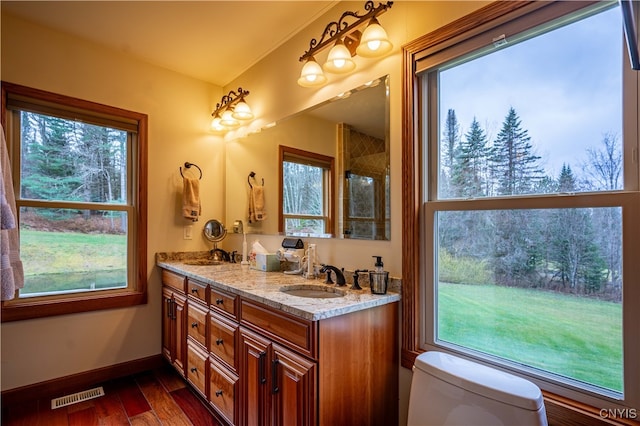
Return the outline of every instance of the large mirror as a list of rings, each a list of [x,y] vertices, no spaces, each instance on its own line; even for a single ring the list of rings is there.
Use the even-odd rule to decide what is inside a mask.
[[[283,120],[272,127],[228,143],[226,149],[226,221],[243,220],[246,233],[384,240],[390,239],[389,154],[389,116],[388,75]],[[287,185],[282,176],[282,151],[304,153],[320,158],[334,158],[331,186],[323,191],[325,210],[330,217],[327,228],[320,232],[315,228],[302,226],[291,227],[283,215],[283,202],[287,211],[283,190]],[[256,201],[264,216],[259,220],[249,220],[249,209]],[[304,198],[309,189],[301,189],[300,197]],[[252,196],[259,196],[250,204]],[[306,200],[301,205],[309,204]]]

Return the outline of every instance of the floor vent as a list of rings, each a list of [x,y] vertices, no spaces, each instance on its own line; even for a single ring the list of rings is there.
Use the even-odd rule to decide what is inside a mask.
[[[51,405],[51,409],[59,408],[95,398],[105,395],[104,391],[102,387],[96,387],[98,388],[91,389],[73,394],[53,399],[52,398]]]

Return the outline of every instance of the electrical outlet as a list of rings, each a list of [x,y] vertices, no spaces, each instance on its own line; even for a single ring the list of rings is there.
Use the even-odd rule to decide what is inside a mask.
[[[186,240],[191,240],[193,237],[192,230],[193,232],[193,225],[185,225],[183,231],[184,232],[183,237]]]

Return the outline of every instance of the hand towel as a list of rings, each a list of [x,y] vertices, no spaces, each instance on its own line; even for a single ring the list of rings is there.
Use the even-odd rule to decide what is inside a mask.
[[[16,289],[24,287],[24,275],[22,263],[20,259],[20,249],[19,230],[15,219],[17,216],[11,171],[4,130],[0,124],[0,133],[2,140],[0,143],[0,217],[0,247],[0,300],[8,300],[14,297]]]
[[[250,192],[249,209],[249,222],[262,221],[266,219],[266,215],[264,197],[264,186],[253,185]]]
[[[183,215],[184,217],[193,221],[197,221],[201,213],[201,205],[199,193],[199,178],[183,177]]]

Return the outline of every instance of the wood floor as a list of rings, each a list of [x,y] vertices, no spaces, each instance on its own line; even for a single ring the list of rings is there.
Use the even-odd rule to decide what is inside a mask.
[[[177,426],[220,426],[202,402],[170,366],[159,369],[111,381],[102,384],[106,396],[51,410],[51,399],[33,401],[2,408],[2,426],[9,426],[55,426],[59,425],[80,426],[103,425],[121,425],[144,426],[150,425]],[[86,389],[78,389],[79,392]]]

